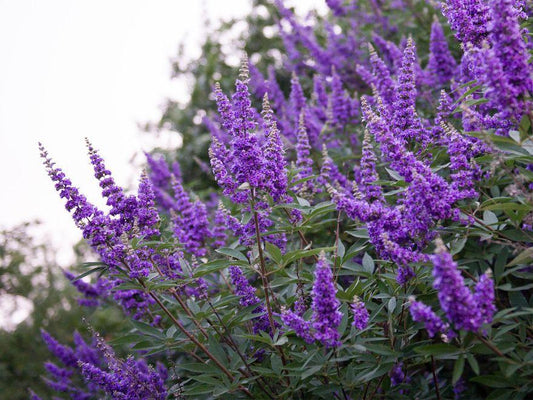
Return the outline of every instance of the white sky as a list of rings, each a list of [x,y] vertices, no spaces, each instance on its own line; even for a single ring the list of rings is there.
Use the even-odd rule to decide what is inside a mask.
[[[62,248],[63,262],[69,258],[68,247],[78,239],[79,235],[41,164],[36,142],[42,141],[56,162],[91,201],[101,205],[98,187],[86,154],[84,137],[88,137],[100,151],[118,183],[126,187],[136,179],[130,160],[134,153],[150,148],[151,139],[136,126],[138,122],[156,121],[165,98],[186,99],[187,84],[170,81],[170,59],[176,55],[179,43],[185,41],[188,54],[196,55],[204,32],[205,9],[212,20],[244,15],[251,9],[248,0],[158,0],[149,2],[137,0],[46,0],[0,0],[0,169],[1,173],[0,206],[0,226],[7,226],[37,218],[44,222],[43,230],[54,243]],[[300,0],[298,6],[306,10],[311,5],[322,4],[323,0]]]

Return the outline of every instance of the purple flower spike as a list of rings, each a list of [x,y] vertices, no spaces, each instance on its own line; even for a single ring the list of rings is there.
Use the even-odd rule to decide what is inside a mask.
[[[230,266],[229,270],[231,281],[234,287],[235,294],[240,297],[239,304],[244,307],[255,305],[258,307],[252,312],[255,314],[262,314],[258,317],[254,318],[253,322],[254,322],[253,328],[254,334],[263,331],[271,333],[270,325],[266,311],[260,299],[255,294],[255,288],[251,286],[240,268],[236,266]]]
[[[174,210],[172,210],[172,218],[174,225],[174,232],[179,241],[182,243],[186,250],[197,257],[201,257],[205,255],[207,251],[204,245],[207,238],[210,237],[209,224],[207,217],[207,211],[205,205],[199,199],[193,202],[180,181],[174,179],[172,183],[176,205]]]
[[[363,144],[362,154],[360,166],[361,176],[360,182],[361,186],[360,188],[366,199],[366,200],[371,201],[376,200],[381,202],[384,201],[382,190],[381,186],[373,184],[374,182],[380,180],[376,170],[376,164],[377,158],[374,153],[369,132],[365,129]]]
[[[428,83],[432,85],[435,84],[442,86],[448,83],[454,75],[456,67],[456,62],[449,50],[448,46],[442,27],[436,17],[432,25],[430,40],[430,52],[429,59],[426,71],[428,75]]]
[[[516,5],[516,1],[512,0],[490,0],[489,4],[491,11],[491,22],[489,25],[489,38],[493,45],[493,50],[502,63],[504,73],[509,83],[515,90],[516,95],[522,94],[527,91],[531,91],[532,85],[531,72],[531,68],[529,64],[529,53],[525,42],[522,37],[522,33],[520,25],[520,12]]]
[[[490,270],[483,274],[480,278],[478,282],[475,287],[474,298],[480,313],[480,316],[482,323],[490,324],[496,311],[495,302],[495,298],[494,283],[490,275]]]
[[[461,0],[447,0],[442,6],[442,12],[448,20],[450,26],[456,33],[456,38],[463,43],[470,43],[474,45],[479,46],[487,36],[487,25],[490,18],[487,5],[485,0],[471,0],[467,1]]]
[[[416,58],[416,50],[414,42],[410,36],[409,38],[404,53],[401,70],[398,73],[396,93],[396,97],[393,106],[393,123],[396,133],[401,137],[421,140],[423,138],[419,136],[422,130],[422,126],[419,118],[416,112],[415,105],[417,93],[415,83],[415,65],[418,65]]]
[[[77,364],[77,358],[73,350],[69,347],[61,344],[47,332],[45,330],[41,330],[41,335],[48,348],[65,366],[70,367],[75,367]]]
[[[263,117],[266,142],[266,148],[264,149],[265,165],[265,182],[269,192],[276,203],[286,198],[287,194],[287,185],[286,162],[284,155],[285,152],[277,125],[273,118],[273,113],[268,100],[268,94],[265,93],[263,101]]]
[[[401,362],[396,363],[390,372],[391,386],[395,386],[399,385],[404,382],[406,377],[404,372],[403,369],[403,363]]]
[[[342,319],[342,313],[339,311],[340,303],[336,296],[337,289],[336,289],[331,269],[325,257],[325,253],[321,253],[317,262],[314,275],[315,279],[312,291],[312,301],[311,308],[313,311],[313,321],[312,326],[315,331],[314,337],[327,347],[334,347],[340,345],[338,327]]]
[[[159,220],[159,216],[155,207],[155,200],[156,198],[153,186],[146,173],[143,172],[140,180],[137,197],[138,201],[136,211],[137,225],[142,236],[148,237],[159,234],[159,230],[155,227]]]
[[[99,212],[97,208],[87,201],[86,197],[80,193],[78,189],[72,185],[72,182],[68,179],[60,168],[55,167],[55,164],[49,156],[43,145],[39,143],[40,154],[48,174],[51,179],[55,184],[55,188],[59,193],[60,197],[66,199],[65,209],[72,213],[72,217],[77,227],[84,229],[89,219]]]
[[[410,311],[413,321],[420,322],[424,324],[425,328],[428,332],[429,337],[434,337],[438,333],[447,334],[448,330],[448,324],[444,323],[441,318],[434,313],[430,307],[420,302],[414,300],[414,296],[408,300],[410,300]]]
[[[369,319],[369,315],[368,311],[365,306],[364,302],[360,300],[359,296],[354,296],[353,303],[352,301],[351,308],[353,313],[354,319],[351,325],[360,330],[362,330],[366,328],[368,324]]]
[[[295,123],[297,123],[299,116],[302,111],[306,106],[306,99],[296,73],[293,73],[291,79],[290,104],[292,108],[292,114],[293,112],[292,118]]]
[[[373,82],[368,82],[374,84],[383,101],[387,107],[391,107],[395,100],[395,85],[391,77],[389,69],[383,60],[378,55],[372,45],[369,44],[370,63],[372,67],[372,73],[374,77]]]
[[[438,292],[439,301],[443,310],[448,318],[454,325],[458,329],[463,329],[475,332],[478,330],[482,322],[474,297],[469,289],[465,284],[457,265],[453,260],[442,241],[438,238],[437,242],[436,254],[431,257],[434,267],[433,271],[434,281],[433,286]]]
[[[313,343],[315,339],[311,332],[311,322],[305,320],[300,316],[294,312],[290,311],[284,311],[281,316],[282,321],[286,326],[295,331],[296,335],[304,339],[306,343]]]
[[[310,178],[313,174],[313,161],[310,157],[310,152],[311,148],[306,130],[304,118],[304,113],[302,112],[299,119],[299,124],[297,136],[296,153],[296,166],[298,170],[296,177],[299,180]],[[300,183],[296,186],[296,190],[301,197],[311,197],[315,190],[313,179],[308,179],[304,182]]]

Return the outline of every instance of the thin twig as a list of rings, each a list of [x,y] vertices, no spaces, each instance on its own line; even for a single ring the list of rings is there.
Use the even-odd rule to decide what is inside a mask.
[[[384,379],[385,375],[382,375],[373,391],[370,397],[369,396],[369,400],[372,400],[379,389]]]
[[[252,191],[252,206],[253,216],[255,227],[256,239],[258,250],[260,262],[261,276],[262,283],[265,296],[265,303],[267,310],[268,317],[272,333],[273,335],[275,331],[275,326],[272,314],[272,310],[270,302],[269,290],[268,285],[268,281],[266,275],[266,264],[264,258],[261,241],[258,216],[257,212],[255,209],[255,197]]]
[[[491,350],[497,355],[501,357],[506,358],[504,354],[493,344],[481,335],[480,334],[476,334],[476,337],[480,340]]]
[[[432,374],[435,387],[436,394],[437,400],[441,400],[439,387],[438,380],[436,374],[436,364],[433,356],[431,356],[432,364]]]

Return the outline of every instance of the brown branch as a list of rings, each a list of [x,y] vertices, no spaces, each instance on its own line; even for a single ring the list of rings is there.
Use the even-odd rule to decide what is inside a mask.
[[[438,381],[436,374],[436,365],[435,360],[433,356],[431,356],[432,364],[432,374],[435,387],[436,394],[437,400],[439,400],[441,399],[440,395],[440,391]]]

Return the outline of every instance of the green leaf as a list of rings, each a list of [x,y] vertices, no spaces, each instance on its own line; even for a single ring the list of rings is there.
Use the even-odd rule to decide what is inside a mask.
[[[457,360],[456,361],[454,365],[452,377],[452,384],[455,385],[462,375],[464,370],[465,361],[465,357],[461,354]]]
[[[494,269],[494,273],[495,281],[498,283],[500,280],[505,269],[505,267],[508,255],[509,255],[509,251],[507,247],[504,247],[498,254],[495,263]]]
[[[480,209],[487,210],[492,210],[513,211],[529,211],[533,210],[533,209],[530,205],[517,203],[513,202],[509,202],[505,203],[491,204]]]
[[[471,354],[467,354],[467,357],[466,355],[469,364],[473,371],[476,375],[479,375],[480,371],[479,365],[475,357]]]
[[[481,85],[475,85],[461,95],[459,99],[458,99],[456,103],[457,103],[465,98],[471,94],[472,94],[478,90],[482,89],[484,87]],[[467,87],[471,85],[470,84],[476,83],[476,81],[472,81],[468,83],[463,87]]]
[[[510,262],[506,265],[508,266],[512,266],[520,264],[525,264],[531,262],[533,259],[533,247],[530,247],[523,251],[516,257]]]
[[[285,336],[281,336],[274,344],[274,346],[281,346],[287,343],[288,341],[288,337],[284,335]]]
[[[393,356],[397,354],[397,352],[390,348],[390,346],[383,345],[379,344],[366,344],[365,346],[370,353],[375,353],[379,355],[388,356]]]
[[[399,181],[403,180],[402,176],[397,172],[391,169],[387,168],[385,168],[388,173],[394,180]]]
[[[147,335],[148,335],[163,339],[165,338],[164,334],[159,330],[157,328],[153,327],[150,325],[140,321],[132,320],[131,322],[137,330]]]
[[[463,237],[463,238],[458,239],[451,242],[450,245],[451,246],[450,250],[450,254],[453,255],[457,254],[462,251],[467,241],[467,237]]]
[[[363,244],[360,244],[360,242],[356,242],[347,250],[343,258],[343,263],[344,263],[352,258],[367,248],[368,244],[367,243]]]
[[[207,384],[201,383],[202,384],[189,385],[185,386],[183,390],[184,390],[184,395],[189,397],[190,398],[195,398],[191,396],[195,396],[203,394],[210,394],[210,396],[213,392],[213,387],[211,384]]]
[[[319,372],[323,367],[322,365],[314,365],[316,366],[306,367],[301,376],[301,379],[305,379]]]
[[[345,231],[345,233],[357,238],[369,239],[369,237],[368,230],[365,228],[362,228],[358,229],[349,231]]]
[[[112,289],[113,292],[121,290],[129,290],[133,289],[138,290],[143,290],[143,288],[138,282],[132,281],[125,281],[127,282],[123,282],[116,286]]]
[[[339,239],[337,243],[337,256],[341,259],[343,258],[346,250],[344,245],[340,239]]]
[[[391,297],[388,303],[388,307],[387,305],[389,315],[393,314],[396,307],[396,304],[397,302],[395,297]]]
[[[145,350],[160,349],[161,347],[161,345],[159,344],[155,344],[154,342],[147,340],[143,341],[142,341],[135,344],[132,348],[136,350]]]
[[[461,350],[452,345],[443,343],[439,344],[434,344],[419,346],[414,349],[417,353],[425,355],[440,356],[450,356],[458,354]]]
[[[275,245],[269,242],[265,242],[266,250],[271,259],[277,264],[281,264],[283,259],[281,250]]]
[[[367,255],[369,254],[365,252],[365,253],[362,260],[362,265],[365,271],[371,274],[374,272],[375,265],[374,261],[370,255]]]
[[[283,365],[282,362],[281,358],[276,354],[272,354],[271,359],[271,365],[272,369],[278,376],[281,375]]]
[[[485,98],[477,98],[479,99],[475,99],[464,101],[462,105],[459,106],[452,111],[452,114],[458,113],[463,111],[463,106],[466,105],[467,107],[471,107],[475,105],[483,104],[488,102],[489,100]]]
[[[217,260],[211,261],[207,263],[199,265],[194,271],[194,277],[197,278],[226,268],[230,265],[244,266],[248,266],[249,264],[248,262],[233,260],[225,260],[219,259],[221,260]]]
[[[218,375],[221,373],[220,372],[219,368],[215,366],[210,364],[198,363],[181,363],[177,365],[176,364],[177,368],[182,369],[188,371],[200,373],[205,374],[210,373],[214,375]]]
[[[504,388],[511,387],[512,383],[507,379],[501,376],[497,375],[483,375],[485,376],[480,376],[470,379],[470,381],[478,383],[494,388]]]
[[[310,205],[309,201],[305,199],[300,197],[296,197],[297,201],[298,202],[300,206],[309,207],[310,207]]]
[[[248,260],[245,255],[238,251],[238,250],[227,247],[225,247],[214,250],[218,253],[237,259],[243,261],[248,262]]]
[[[283,257],[283,261],[282,265],[285,266],[297,260],[308,257],[318,255],[321,251],[328,252],[335,251],[335,247],[325,247],[323,248],[318,248],[306,250],[297,250],[290,252],[286,253]]]
[[[508,133],[510,137],[514,140],[515,140],[515,142],[519,143],[521,142],[520,138],[520,134],[519,131],[514,130],[510,130]]]
[[[107,266],[101,266],[89,270],[75,277],[73,281],[77,281],[88,275],[102,271],[100,272],[107,270]]]
[[[95,262],[85,262],[80,264],[80,267],[85,268],[95,266],[106,266],[108,265],[103,262],[99,261]]]
[[[484,223],[490,226],[498,224],[498,222],[499,222],[497,217],[492,211],[486,210],[483,213],[483,219]]]
[[[333,203],[329,201],[325,202],[323,202],[318,204],[311,208],[311,209],[308,215],[309,219],[314,218],[320,215],[329,213],[335,211],[336,211],[336,205]]]
[[[497,287],[498,290],[506,291],[511,292],[519,292],[527,290],[533,288],[533,283],[528,284],[520,286],[515,286],[513,287],[511,283],[507,283]]]
[[[109,344],[114,345],[119,345],[130,344],[138,342],[139,340],[143,338],[143,336],[136,334],[130,334],[128,335],[120,336],[114,339],[108,341]]]

